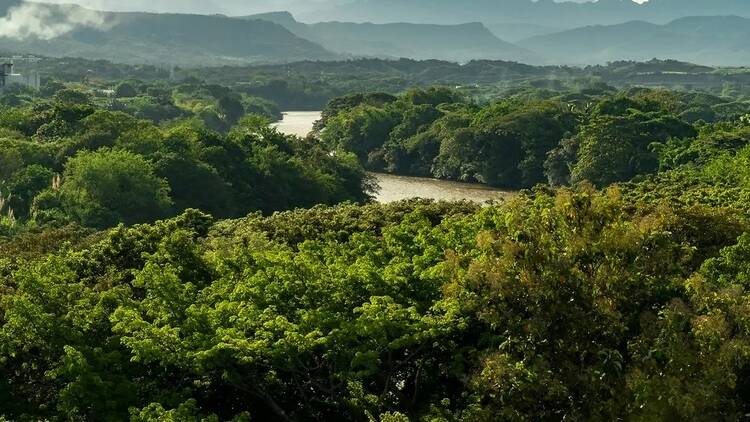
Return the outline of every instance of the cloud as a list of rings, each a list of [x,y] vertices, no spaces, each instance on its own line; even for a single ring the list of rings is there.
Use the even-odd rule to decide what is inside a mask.
[[[60,4],[75,4],[89,9],[118,12],[152,12],[193,13],[210,14],[227,12],[218,2],[211,0],[34,0]]]
[[[355,0],[34,0],[36,1],[61,4],[65,3],[78,5],[95,10],[116,11],[136,11],[159,12],[192,13],[210,14],[217,13],[232,15],[240,15],[254,13],[284,10],[295,12],[306,12],[333,5],[350,2]]]
[[[77,7],[64,6],[60,7],[52,7],[41,4],[26,2],[10,8],[6,16],[0,19],[0,37],[14,38],[20,40],[34,38],[45,40],[56,38],[81,28],[105,28],[109,24],[104,13]]]

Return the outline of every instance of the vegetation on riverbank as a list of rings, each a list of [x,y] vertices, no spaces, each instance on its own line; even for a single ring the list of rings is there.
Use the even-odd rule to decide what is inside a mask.
[[[612,188],[602,193],[583,187],[521,196],[510,204],[480,210],[473,205],[420,202],[313,209],[220,222],[196,211],[154,225],[119,228],[54,254],[26,259],[3,258],[0,270],[2,290],[1,369],[9,376],[0,381],[1,412],[13,420],[109,418],[139,420],[466,420],[612,419],[622,417],[656,420],[731,420],[745,413],[749,400],[743,380],[747,365],[746,271],[749,259],[747,214],[716,205],[669,206],[663,201],[632,202],[637,193]],[[35,248],[26,242],[14,250]],[[661,191],[666,199],[684,200]]]
[[[336,99],[329,103],[317,128],[325,142],[332,148],[355,153],[366,168],[377,171],[481,183],[506,188],[530,188],[538,184],[565,185],[588,181],[600,187],[650,175],[683,163],[689,158],[680,154],[709,154],[704,149],[715,150],[746,141],[746,123],[739,121],[748,110],[748,103],[743,100],[706,94],[636,88],[622,92],[605,85],[580,90],[520,89],[499,100],[488,103],[478,103],[446,88],[415,89],[397,97],[386,94],[353,95]]]
[[[284,135],[268,127],[269,120],[262,115],[246,114],[249,108],[230,96],[219,97],[217,111],[207,111],[204,98],[190,86],[184,85],[174,93],[183,106],[170,105],[176,112],[168,121],[154,115],[152,119],[144,119],[144,107],[120,107],[119,99],[104,103],[86,92],[63,88],[49,98],[29,97],[22,99],[15,94],[7,94],[1,99],[18,98],[20,103],[5,106],[0,115],[0,194],[8,222],[4,229],[75,223],[86,227],[105,228],[120,224],[144,223],[179,214],[189,208],[198,208],[220,218],[237,217],[255,211],[269,212],[313,205],[366,200],[370,189],[368,178],[353,156],[345,154],[332,155],[317,142]],[[118,86],[118,92],[129,90],[124,82]],[[125,95],[125,100],[145,98]],[[185,104],[191,104],[196,111],[191,113]]]
[[[267,103],[198,81],[176,86],[119,82],[113,98],[63,85],[45,92],[7,93],[0,101],[0,374],[0,420],[249,421],[379,421],[696,420],[740,420],[750,410],[750,325],[748,318],[750,251],[750,118],[744,98],[648,89],[618,90],[605,85],[521,88],[486,104],[446,88],[415,89],[401,95],[361,93],[332,100],[318,126],[320,139],[285,136],[268,127],[268,109],[249,106]],[[487,206],[414,200],[385,205],[367,203],[371,185],[363,167],[528,188],[508,203]],[[166,106],[180,115],[145,114],[144,97],[158,98],[161,91]],[[133,107],[112,108],[119,100]]]
[[[225,86],[235,92],[263,98],[277,104],[284,110],[321,110],[331,99],[346,95],[367,92],[385,92],[395,96],[415,87],[425,88],[436,85],[458,88],[464,94],[486,101],[522,88],[580,89],[602,83],[621,89],[637,86],[644,86],[682,91],[700,90],[715,95],[747,100],[750,96],[750,70],[746,68],[721,68],[670,60],[652,60],[647,62],[619,61],[604,65],[582,67],[562,66],[536,66],[506,61],[478,60],[463,64],[437,60],[409,60],[364,59],[333,61],[309,61],[270,65],[181,68],[117,64],[102,60],[44,58],[35,67],[46,77],[68,83],[85,83],[100,87],[109,87],[114,82],[131,79],[151,83],[159,81],[188,82],[203,81],[207,84]]]

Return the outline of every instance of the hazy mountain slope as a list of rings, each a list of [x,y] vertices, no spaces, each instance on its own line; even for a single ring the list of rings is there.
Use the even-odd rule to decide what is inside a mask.
[[[631,59],[631,54],[642,54],[650,56],[646,50],[652,46],[645,44],[661,37],[669,37],[673,36],[665,27],[655,24],[639,21],[633,21],[627,23],[607,26],[603,25],[588,26],[546,35],[532,37],[517,42],[518,44],[535,51],[553,61],[567,64],[600,63],[618,59],[626,60]],[[622,56],[613,58],[613,54]],[[636,51],[629,51],[634,47]]]
[[[245,19],[265,19],[279,24],[301,37],[312,40],[334,52],[359,56],[394,57],[403,57],[417,59],[437,59],[459,61],[467,61],[473,59],[498,59],[529,62],[539,62],[539,58],[530,52],[498,38],[481,23],[471,23],[456,25],[442,25],[399,23],[387,24],[332,22],[305,24],[298,22],[290,13],[280,12],[245,17]]]
[[[485,26],[495,35],[499,38],[510,42],[514,42],[535,36],[549,34],[559,32],[568,29],[564,26],[548,26],[531,23],[499,22],[501,23],[490,23],[484,22]]]
[[[131,63],[160,63],[192,66],[197,65],[266,62],[282,62],[306,59],[331,59],[337,57],[319,45],[298,37],[280,25],[260,20],[239,20],[226,17],[182,14],[118,13],[103,13],[105,24],[95,27],[82,27],[48,40],[32,37],[21,39],[0,36],[0,49],[53,56],[74,56]],[[48,6],[53,10],[69,10],[64,6]]]
[[[5,16],[10,8],[19,5],[21,2],[21,0],[0,0],[0,16]]]
[[[733,16],[720,16],[718,17],[692,17],[679,19],[664,25],[659,25],[636,21],[623,24],[606,26],[590,26],[521,40],[518,44],[542,55],[555,63],[572,64],[588,64],[619,60],[646,60],[654,57],[667,58],[714,65],[747,65],[750,61],[750,46],[747,41],[750,37],[750,19]]]
[[[282,26],[294,34],[302,38],[317,42],[321,42],[315,38],[319,36],[310,25],[297,21],[291,12],[284,11],[279,11],[277,12],[272,12],[239,17],[239,19],[246,20],[260,20],[272,22]]]
[[[556,2],[552,0],[461,0],[354,0],[349,2],[327,2],[329,7],[320,6],[317,10],[299,15],[302,21],[309,22],[336,20],[358,22],[369,21],[377,23],[400,22],[435,23],[450,24],[477,21],[493,24],[497,22],[523,23],[570,29],[586,25],[622,23],[633,20],[643,20],[656,23],[665,23],[681,17],[707,15],[736,15],[750,17],[750,0],[652,0],[642,5],[629,0],[600,0],[596,2]]]

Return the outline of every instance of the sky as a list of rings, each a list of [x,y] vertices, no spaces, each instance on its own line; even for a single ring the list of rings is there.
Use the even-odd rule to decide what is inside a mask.
[[[75,3],[86,7],[100,10],[121,11],[144,11],[167,12],[196,13],[220,13],[230,15],[236,15],[286,10],[295,13],[303,13],[314,9],[324,3],[343,2],[348,0],[38,0],[41,1],[55,3]],[[640,4],[648,0],[633,0]],[[591,0],[566,0],[571,1],[583,2]]]
[[[272,11],[289,10],[297,12],[304,12],[319,7],[321,3],[329,2],[331,0],[38,0],[53,3],[73,3],[93,9],[115,11],[145,11],[191,13],[219,13],[231,15],[256,13]]]

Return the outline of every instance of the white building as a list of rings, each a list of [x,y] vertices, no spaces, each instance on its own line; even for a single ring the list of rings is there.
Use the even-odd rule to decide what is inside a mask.
[[[6,87],[16,84],[30,87],[34,89],[39,89],[41,85],[41,79],[39,73],[35,71],[30,71],[26,74],[14,73],[14,64],[11,62],[7,62],[0,65],[0,92],[4,91]]]

